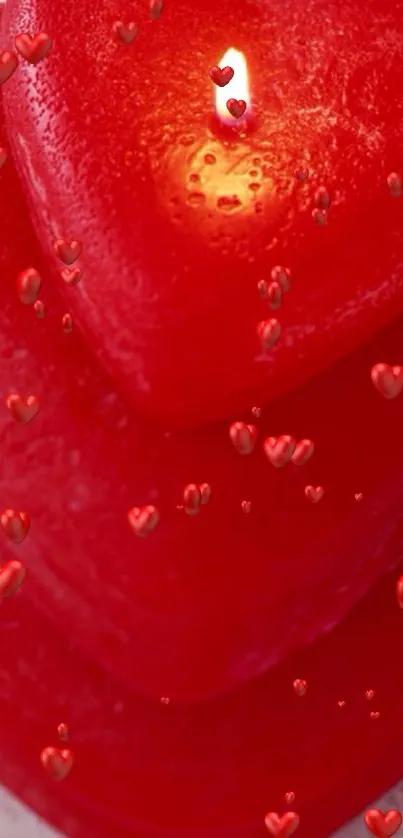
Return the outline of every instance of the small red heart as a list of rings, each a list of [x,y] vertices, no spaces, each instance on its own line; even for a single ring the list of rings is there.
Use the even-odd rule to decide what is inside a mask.
[[[402,823],[402,815],[398,810],[392,809],[384,813],[380,809],[374,808],[365,812],[365,823],[368,829],[375,838],[391,838],[399,829]]]
[[[295,800],[295,793],[291,791],[285,794],[285,798],[284,798],[287,805],[291,805]]]
[[[306,486],[304,492],[306,497],[310,502],[315,504],[319,502],[322,498],[324,494],[324,489],[320,486],[315,487],[310,485]]]
[[[77,267],[72,268],[66,268],[61,271],[61,276],[64,282],[70,287],[74,287],[79,283],[82,278],[83,274],[81,270]]]
[[[21,56],[31,64],[38,64],[47,54],[52,46],[52,40],[46,33],[42,32],[33,37],[27,33],[23,33],[15,37],[15,45]]]
[[[34,311],[38,319],[43,319],[45,315],[45,308],[44,303],[40,300],[36,300],[33,306]]]
[[[136,535],[143,538],[147,536],[157,525],[160,519],[159,511],[153,505],[149,505],[140,508],[136,507],[131,508],[128,513],[128,518],[129,524]]]
[[[20,301],[26,305],[32,305],[38,298],[39,293],[42,281],[38,272],[33,268],[28,268],[20,273],[17,278],[17,290]]]
[[[366,690],[365,695],[366,699],[368,700],[372,700],[375,694],[374,690],[370,689],[371,690]]]
[[[226,105],[229,112],[233,117],[237,119],[243,116],[245,112],[247,106],[245,100],[238,100],[234,98],[230,98],[227,102]]]
[[[314,451],[314,444],[312,440],[304,439],[297,443],[295,450],[291,458],[292,463],[298,466],[305,464],[311,457]]]
[[[268,284],[265,280],[261,280],[258,282],[257,289],[258,287],[259,296],[263,299],[267,299],[268,297]]]
[[[296,440],[292,437],[287,435],[283,435],[277,438],[275,437],[269,437],[264,441],[263,446],[264,451],[271,464],[277,468],[284,467],[291,459],[296,447]]]
[[[150,16],[152,20],[156,20],[160,18],[162,14],[164,6],[164,0],[150,0]]]
[[[62,320],[63,331],[67,334],[70,334],[72,330],[73,326],[73,320],[71,314],[67,313],[63,315]]]
[[[371,372],[371,380],[375,387],[382,396],[387,399],[392,399],[398,396],[401,392],[403,388],[403,366],[394,366],[392,367],[384,363],[379,363],[372,367]]]
[[[360,491],[359,493],[355,493],[354,497],[357,502],[359,502],[362,500],[363,496],[363,495]]]
[[[59,781],[65,779],[70,772],[73,765],[73,753],[69,750],[60,750],[54,747],[47,747],[40,753],[40,759],[43,766],[46,771],[54,780]]]
[[[134,41],[138,34],[138,29],[135,23],[132,21],[125,25],[122,21],[118,21],[114,23],[113,28],[114,33],[121,43],[128,45]]]
[[[201,501],[202,505],[206,505],[209,501],[211,497],[211,486],[207,483],[203,483],[199,485],[199,488],[201,496]]]
[[[210,77],[215,84],[220,87],[224,87],[230,82],[234,75],[234,71],[231,67],[227,66],[221,69],[217,66],[215,66],[210,69],[209,73]],[[234,99],[229,101],[235,101]]]
[[[15,560],[11,560],[0,569],[0,596],[7,597],[11,596],[18,591],[25,577],[26,573],[24,565],[19,561]]]
[[[301,697],[306,695],[307,690],[308,688],[308,684],[306,680],[300,679],[296,679],[293,683],[293,688],[296,694]]]
[[[60,723],[57,728],[57,731],[59,736],[62,741],[67,741],[69,732],[67,724],[63,723]]]
[[[312,212],[312,217],[314,221],[319,225],[317,226],[323,226],[327,225],[328,221],[328,215],[327,211],[323,209],[315,208]]]
[[[276,838],[290,838],[299,826],[300,820],[299,816],[294,812],[287,812],[280,817],[276,812],[269,812],[265,818],[265,824],[270,834]]]
[[[6,398],[6,405],[13,419],[23,424],[27,424],[34,419],[38,412],[40,407],[40,403],[37,397],[32,395],[25,398],[18,394],[12,394]]]
[[[194,484],[188,484],[185,488],[183,494],[183,507],[186,513],[191,516],[195,515],[199,513],[202,501],[200,489],[198,485]]]
[[[398,173],[392,171],[387,178],[387,182],[390,194],[394,197],[400,197],[403,191],[402,182],[401,178]]]
[[[289,269],[282,266],[276,265],[271,271],[271,280],[280,284],[284,292],[288,292],[291,287],[291,273]]]
[[[372,711],[370,714],[370,718],[374,720],[378,720],[380,716],[380,712],[378,711]]]
[[[69,241],[63,239],[59,239],[54,242],[54,249],[57,256],[64,264],[69,266],[75,262],[82,252],[82,246],[80,242],[75,240]]]
[[[6,509],[1,515],[0,520],[3,530],[8,539],[15,544],[21,543],[27,535],[30,527],[30,518],[28,514],[24,512],[18,512],[12,509]]]
[[[252,453],[255,447],[258,434],[258,429],[254,425],[241,422],[236,422],[230,425],[229,433],[231,441],[238,452],[243,455],[248,455]]]
[[[281,286],[278,282],[271,282],[268,287],[267,292],[267,296],[270,308],[277,309],[281,307],[282,301],[283,290]]]
[[[9,51],[4,51],[0,53],[0,85],[4,84],[13,74],[17,68],[18,64],[18,60],[17,56],[13,53]]]
[[[270,320],[261,321],[257,327],[257,332],[261,346],[264,351],[267,351],[273,347],[280,337],[281,331],[281,324],[275,319],[268,319]]]
[[[400,576],[400,577],[397,582],[396,589],[396,594],[398,603],[400,608],[403,609],[403,576]]]
[[[252,505],[251,501],[250,501],[245,500],[241,502],[241,508],[244,514],[250,514],[250,513],[252,509]]]
[[[309,176],[309,170],[306,168],[299,168],[294,171],[294,175],[297,180],[301,182],[305,182],[308,180]]]
[[[314,197],[315,206],[323,210],[329,210],[331,203],[331,198],[327,190],[324,186],[320,186],[317,190]]]

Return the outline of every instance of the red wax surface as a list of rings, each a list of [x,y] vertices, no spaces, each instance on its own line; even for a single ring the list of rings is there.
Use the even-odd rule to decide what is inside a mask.
[[[3,24],[3,47],[11,46],[13,32],[45,30],[54,37],[54,49],[36,68],[21,66],[4,88],[8,127],[25,196],[21,192],[11,157],[0,172],[0,359],[1,506],[29,513],[31,530],[21,545],[0,539],[0,559],[18,558],[26,563],[27,575],[19,594],[1,604],[2,652],[0,658],[0,779],[72,838],[264,838],[266,811],[285,811],[284,794],[293,788],[301,838],[324,838],[401,776],[400,673],[402,614],[394,598],[403,537],[403,397],[386,402],[370,383],[372,364],[403,362],[401,318],[335,366],[329,364],[399,312],[399,222],[402,204],[387,192],[386,175],[400,162],[372,146],[361,159],[360,182],[368,190],[334,211],[327,230],[309,226],[309,250],[323,233],[342,258],[342,240],[365,250],[366,270],[351,252],[344,272],[332,256],[305,279],[306,298],[294,283],[283,309],[316,321],[311,344],[279,345],[269,393],[281,392],[286,368],[289,393],[273,402],[248,400],[237,362],[223,375],[231,317],[239,324],[246,376],[254,377],[237,275],[233,273],[233,294],[215,297],[216,313],[204,307],[201,293],[185,293],[184,275],[166,298],[157,290],[168,228],[161,191],[141,206],[140,162],[124,167],[123,139],[136,150],[142,130],[153,128],[156,69],[186,20],[195,40],[198,16],[179,2],[158,21],[142,25],[155,61],[123,57],[119,76],[105,32],[128,11],[126,4],[85,4],[78,18],[72,6],[10,1]],[[361,37],[382,48],[376,8],[316,4],[318,45],[328,32],[319,14],[327,8],[348,40],[352,19]],[[264,438],[284,434],[315,441],[315,453],[305,465],[274,469],[261,450]],[[69,778],[56,786],[44,773],[38,756],[45,746],[58,745],[57,726],[66,722],[75,762]],[[63,288],[52,242],[61,237],[83,240],[84,279],[74,288]],[[41,273],[44,319],[18,300],[16,275],[32,265]],[[381,135],[396,143],[398,66],[391,50],[397,86],[376,85],[376,103],[385,102]],[[30,425],[15,424],[4,404],[10,392],[40,397],[41,410]],[[137,538],[127,523],[129,507],[156,504],[162,520],[146,539]],[[251,456],[239,456],[228,437],[233,420],[257,424],[260,437]],[[216,30],[227,3],[206,17],[201,62],[212,67],[221,49]],[[178,510],[187,483],[210,483],[212,498],[194,517]],[[187,423],[226,414],[227,421],[176,433],[140,420],[137,412]],[[204,218],[196,216],[194,231],[178,227],[171,243],[200,254]],[[222,313],[224,351],[214,370],[210,366],[220,333],[200,343],[197,329],[208,331]],[[240,16],[238,41],[231,16],[225,45],[247,49],[249,38]],[[244,307],[246,323],[265,317],[255,286]],[[310,51],[309,18],[296,3],[284,9],[284,27],[296,11]],[[341,169],[328,171],[337,183],[350,182],[349,157],[335,154]],[[299,364],[303,379],[327,363],[330,368],[297,390],[291,374]],[[141,305],[127,273],[130,259],[147,292]],[[137,384],[140,357],[151,387],[147,405]],[[161,98],[161,124],[175,123],[175,103]],[[303,493],[307,485],[325,487],[321,503],[310,505]],[[130,74],[142,76],[150,82],[125,99]],[[200,367],[186,350],[186,330],[194,334]],[[81,327],[66,335],[61,320],[68,310]],[[292,687],[296,678],[308,681],[307,695],[299,698]],[[204,75],[195,63],[190,80],[201,91]],[[273,10],[268,51],[282,14]],[[160,212],[164,220],[152,243],[150,230]],[[36,224],[45,253],[41,255],[30,221]],[[278,215],[270,235],[281,236],[282,222]],[[190,127],[195,124],[193,109],[205,104],[190,100]],[[183,363],[183,378],[177,378],[176,352]],[[147,87],[150,109],[138,107]],[[206,284],[214,281],[206,252]],[[364,694],[369,687],[376,692],[370,708]],[[249,3],[251,33],[258,21]],[[196,390],[205,408],[194,411]],[[240,508],[244,500],[252,502],[249,516]],[[92,100],[102,78],[105,93]],[[262,406],[261,419],[251,414],[255,404]]]
[[[77,21],[77,0],[9,0],[6,8],[4,47],[10,47],[20,30],[51,32],[55,47],[36,68],[24,62],[3,89],[12,143],[30,199],[42,245],[51,252],[50,238],[72,237],[85,243],[81,261],[85,277],[74,296],[64,289],[86,336],[138,412],[169,425],[196,425],[274,398],[350,351],[403,307],[401,275],[403,260],[402,204],[390,197],[386,177],[401,164],[402,115],[395,93],[403,88],[403,65],[400,52],[401,12],[394,0],[337,0],[277,0],[268,4],[251,0],[177,0],[167,3],[159,20],[150,21],[147,1],[101,0],[80,4],[80,26]],[[248,64],[255,132],[226,148],[208,127],[215,89],[208,73],[230,46],[242,51]],[[277,264],[290,268],[294,286],[278,316],[284,331],[271,352],[262,353],[256,334],[256,323],[271,316],[256,287]],[[319,187],[325,187],[331,198],[328,224],[321,228],[311,217]],[[114,35],[113,23],[134,20],[140,34],[127,48]],[[302,165],[312,173],[306,184],[298,182],[293,172]]]

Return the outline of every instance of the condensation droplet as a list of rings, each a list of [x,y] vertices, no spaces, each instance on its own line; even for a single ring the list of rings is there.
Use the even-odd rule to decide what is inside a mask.
[[[197,173],[191,173],[189,176],[189,181],[193,183],[200,182],[200,175]]]
[[[196,207],[200,206],[204,204],[206,198],[204,192],[190,192],[187,198],[188,205],[192,207]]]
[[[237,195],[233,195],[231,196],[221,196],[217,201],[217,208],[222,211],[230,212],[241,206],[241,202]]]
[[[205,164],[209,165],[213,165],[216,163],[216,159],[215,155],[211,153],[207,153],[206,155],[205,153],[204,160]]]
[[[179,140],[180,144],[184,146],[188,146],[192,145],[195,141],[195,139],[194,135],[184,135],[179,138]]]

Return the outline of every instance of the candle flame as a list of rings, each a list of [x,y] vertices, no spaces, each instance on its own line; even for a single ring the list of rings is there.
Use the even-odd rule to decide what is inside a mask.
[[[247,115],[250,103],[247,63],[244,54],[230,47],[217,65],[222,69],[227,66],[231,67],[234,71],[234,75],[230,82],[224,87],[216,87],[215,100],[216,113],[220,120],[228,125],[236,124],[239,121],[229,113],[226,104],[228,100],[232,98],[245,101],[247,105],[246,115]]]

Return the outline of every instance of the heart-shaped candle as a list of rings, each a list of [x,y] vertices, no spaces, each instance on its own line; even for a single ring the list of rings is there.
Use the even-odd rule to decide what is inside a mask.
[[[5,17],[6,47],[22,30],[41,28],[55,40],[53,48],[35,68],[25,61],[3,87],[10,135],[43,246],[51,252],[53,240],[71,238],[81,241],[83,278],[77,287],[65,287],[69,309],[138,412],[168,424],[197,424],[272,399],[351,350],[402,308],[403,239],[399,193],[388,187],[388,175],[400,175],[402,118],[393,92],[403,84],[403,71],[396,41],[378,39],[379,28],[401,26],[393,0],[340,7],[319,0],[264,3],[259,0],[206,0],[200,5],[184,0],[169,4],[159,19],[150,19],[145,3],[130,3],[130,14],[140,32],[130,51],[116,41],[114,23],[128,18],[127,0],[97,0],[95,17],[90,3],[82,11],[77,25],[77,0],[42,0],[28,8],[19,0],[9,0]],[[258,323],[270,318],[267,303],[261,300],[256,286],[278,266],[291,270],[292,289],[278,315],[282,335],[271,349],[263,350],[256,333]],[[230,83],[220,89],[210,78],[211,67],[228,65],[235,71]],[[226,106],[228,99],[246,100],[245,118],[232,118]],[[294,174],[297,168],[309,168],[310,178],[302,183]],[[325,216],[326,225],[315,224],[315,212]]]

